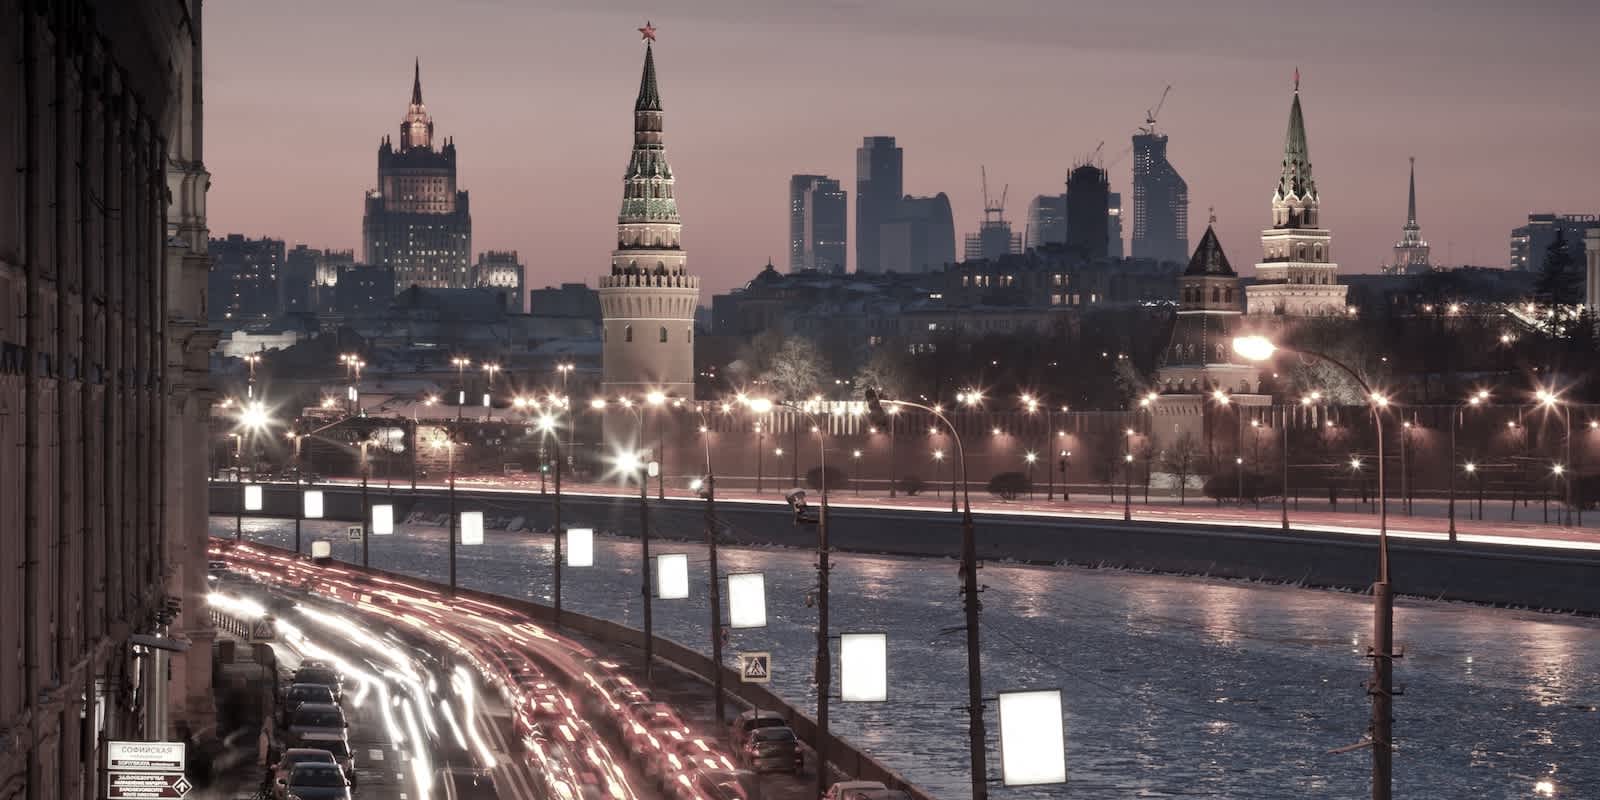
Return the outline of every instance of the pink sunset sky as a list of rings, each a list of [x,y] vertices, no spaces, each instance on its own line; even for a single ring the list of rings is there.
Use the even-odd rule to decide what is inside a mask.
[[[530,287],[592,280],[609,266],[642,56],[637,28],[650,18],[658,29],[657,62],[690,268],[716,293],[748,280],[769,258],[785,268],[788,176],[826,172],[849,188],[854,217],[855,150],[864,135],[894,135],[905,150],[906,192],[950,194],[959,238],[981,219],[980,164],[987,168],[992,192],[1009,183],[1008,213],[1020,232],[1030,198],[1061,191],[1067,170],[1102,142],[1112,184],[1131,214],[1129,138],[1168,83],[1174,86],[1157,126],[1171,136],[1170,158],[1190,185],[1190,246],[1199,241],[1210,206],[1231,262],[1249,276],[1278,172],[1293,70],[1299,67],[1311,155],[1336,258],[1346,272],[1372,272],[1385,261],[1404,221],[1407,156],[1417,157],[1420,225],[1438,263],[1505,266],[1509,231],[1533,212],[1600,213],[1600,4],[1589,0],[1208,0],[1041,1],[1037,0],[682,0],[657,6],[599,0],[233,0],[206,5],[206,162],[214,178],[208,201],[211,230],[359,251],[363,191],[374,185],[378,142],[396,131],[409,98],[413,57],[421,58],[424,98],[440,135],[457,142],[461,186],[471,192],[475,250],[516,249],[527,266]]]

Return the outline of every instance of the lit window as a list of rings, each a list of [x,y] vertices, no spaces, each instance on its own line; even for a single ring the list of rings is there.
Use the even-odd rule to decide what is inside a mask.
[[[631,324],[629,325],[625,325],[624,334],[625,332],[625,342],[633,342],[633,333]]]

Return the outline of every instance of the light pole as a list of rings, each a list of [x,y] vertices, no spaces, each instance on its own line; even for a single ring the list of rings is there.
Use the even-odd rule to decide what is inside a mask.
[[[239,488],[239,496],[236,508],[236,533],[235,538],[236,542],[242,541],[242,515],[245,502],[244,501],[245,486],[242,473],[242,433],[234,432],[229,435],[234,441],[235,446],[234,450],[235,478]]]
[[[1412,420],[1403,420],[1401,425],[1400,438],[1400,459],[1401,481],[1402,504],[1408,517],[1412,515],[1412,508],[1408,475],[1407,447],[1408,441],[1413,425]]]
[[[862,454],[861,450],[857,449],[852,451],[852,471],[851,482],[856,496],[860,496],[860,461]]]
[[[658,451],[655,459],[659,465],[657,474],[658,480],[658,501],[664,501],[665,452],[663,427],[661,418],[657,413],[656,418],[657,425]],[[667,398],[663,392],[653,391],[646,395],[645,402],[651,407],[658,411],[665,405]]]
[[[302,551],[302,521],[304,510],[301,463],[301,447],[304,436],[292,429],[287,435],[294,447],[294,469],[296,493],[295,503],[296,507],[295,526],[295,551],[297,555]]]
[[[1450,464],[1448,490],[1449,541],[1455,542],[1457,537],[1455,505],[1455,478],[1457,459],[1457,428],[1462,424],[1466,407],[1480,407],[1486,405],[1490,397],[1489,390],[1479,390],[1462,403],[1454,405],[1450,418],[1451,425],[1450,436]],[[1468,468],[1469,474],[1474,470]]]
[[[371,509],[369,501],[368,490],[369,471],[368,448],[370,440],[364,438],[360,443],[361,492],[363,513],[362,538],[362,568],[369,568],[369,548],[371,524]]]
[[[568,376],[575,368],[574,364],[568,362],[559,364],[556,368],[561,377],[562,385],[562,404],[564,408],[569,407],[570,403],[570,396],[568,388]],[[567,455],[569,466],[573,466],[570,459],[574,458],[573,441],[576,425],[571,425],[568,430]]]
[[[1244,336],[1233,339],[1233,349],[1239,355],[1251,361],[1267,361],[1279,350],[1323,361],[1346,373],[1361,389],[1373,417],[1376,435],[1378,486],[1380,515],[1378,576],[1373,588],[1375,605],[1374,622],[1374,642],[1368,654],[1373,661],[1373,679],[1366,689],[1371,699],[1372,800],[1389,800],[1392,796],[1393,660],[1398,657],[1393,652],[1393,601],[1389,577],[1389,560],[1387,536],[1387,514],[1382,412],[1389,404],[1388,396],[1375,391],[1349,366],[1317,352],[1280,348],[1262,336]]]
[[[715,506],[715,478],[711,463],[709,444],[710,432],[704,412],[697,403],[694,408],[701,418],[700,432],[704,449],[704,478],[691,484],[691,488],[697,489],[705,500],[705,534],[708,552],[708,600],[710,616],[710,632],[713,667],[712,671],[713,697],[715,721],[718,727],[725,723],[723,684],[722,631],[720,584],[721,579],[718,561]],[[729,405],[723,404],[724,411],[729,410]]]
[[[247,400],[255,400],[254,391],[256,367],[260,363],[262,356],[257,353],[252,353],[241,357],[248,367]]]
[[[457,431],[446,427],[447,437],[445,445],[447,452],[448,476],[449,553],[449,592],[453,597],[457,588],[457,529],[458,525],[455,494],[456,480],[454,461]]]
[[[1027,484],[1029,500],[1033,501],[1033,468],[1038,456],[1035,452],[1030,451],[1024,454],[1024,460],[1027,466]]]
[[[553,524],[553,605],[555,625],[560,628],[562,622],[562,540],[563,534],[561,513],[562,491],[562,459],[560,438],[555,417],[546,411],[539,419],[538,426],[542,438],[554,433],[554,444],[555,450]]]
[[[1019,398],[1026,411],[1030,416],[1037,413],[1041,404],[1041,400],[1033,395],[1025,392]],[[1050,407],[1046,402],[1045,407],[1045,443],[1047,456],[1051,445],[1053,427],[1051,423]],[[1053,500],[1054,488],[1054,465],[1047,457],[1047,501]],[[1026,458],[1029,465],[1029,484],[1030,501],[1032,498],[1032,489],[1031,468],[1036,455],[1030,452]]]
[[[458,396],[456,421],[460,424],[465,403],[465,394],[464,371],[473,364],[469,358],[457,356],[452,358],[451,362],[456,368],[458,372]]]
[[[899,411],[898,407],[891,407],[886,417],[890,447],[889,448],[889,460],[890,464],[889,475],[890,484],[889,491],[890,498],[895,498],[897,494],[897,460],[895,423]]]
[[[869,409],[875,419],[885,419],[884,405],[913,407],[926,411],[941,421],[949,430],[956,444],[961,468],[964,503],[962,518],[962,550],[960,570],[964,603],[968,681],[969,751],[972,800],[987,800],[987,785],[986,748],[980,653],[980,608],[975,531],[967,488],[966,469],[963,444],[951,421],[935,408],[914,403],[880,399],[875,391],[870,390],[865,394]]]
[[[758,446],[756,451],[757,457],[757,470],[756,493],[759,494],[763,493],[763,483],[764,437],[764,431],[762,423],[758,422],[754,425],[758,440]]]
[[[1570,410],[1565,406],[1558,393],[1552,390],[1541,388],[1536,392],[1536,398],[1545,410],[1559,410],[1564,424],[1564,458],[1562,463],[1556,465],[1555,474],[1560,478],[1572,462],[1572,438]],[[1563,517],[1563,525],[1570,525],[1572,521],[1572,511],[1574,503],[1572,488],[1573,481],[1567,478],[1564,482],[1565,507]]]
[[[618,474],[637,478],[639,485],[639,503],[641,542],[641,592],[643,604],[643,651],[645,681],[647,685],[653,682],[653,616],[652,569],[649,552],[650,544],[650,525],[648,501],[648,483],[650,462],[643,458],[642,447],[643,433],[643,412],[641,406],[626,396],[615,401],[616,405],[631,412],[635,418],[633,450],[617,455],[616,463]],[[595,398],[591,403],[591,408],[604,411],[610,404],[604,398]]]
[[[484,417],[487,421],[492,415],[492,396],[494,389],[496,375],[503,368],[497,363],[490,362],[482,364],[483,370],[488,374],[483,399]]]

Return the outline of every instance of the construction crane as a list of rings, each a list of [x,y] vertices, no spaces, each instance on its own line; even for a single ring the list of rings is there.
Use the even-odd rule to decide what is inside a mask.
[[[1157,118],[1173,86],[1169,84],[1165,88],[1157,105],[1152,109],[1147,111],[1145,125],[1140,127],[1140,132],[1146,134],[1154,134]]]
[[[992,221],[1003,222],[1003,212],[1009,188],[1009,184],[1005,185],[998,203],[994,203],[989,193],[987,186],[986,167],[980,165],[981,183],[984,202],[985,221]]]

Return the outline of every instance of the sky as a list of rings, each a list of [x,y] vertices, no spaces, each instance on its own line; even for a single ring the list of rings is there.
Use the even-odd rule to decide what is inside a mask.
[[[637,27],[654,22],[668,158],[674,169],[689,267],[712,293],[745,283],[770,259],[786,268],[789,175],[828,173],[849,189],[853,229],[855,152],[865,135],[894,135],[904,149],[906,192],[950,194],[959,241],[982,218],[981,165],[1020,233],[1032,196],[1061,193],[1067,171],[1097,148],[1131,220],[1130,137],[1171,83],[1157,127],[1170,135],[1169,158],[1189,184],[1191,248],[1213,208],[1221,241],[1236,269],[1251,275],[1279,170],[1294,69],[1299,67],[1311,158],[1335,259],[1347,273],[1376,272],[1405,222],[1407,157],[1417,158],[1419,221],[1436,263],[1505,266],[1509,232],[1532,212],[1600,213],[1600,4],[1591,0],[1079,0],[676,0],[663,6],[605,0],[227,0],[205,6],[205,161],[213,177],[207,205],[212,236],[236,233],[359,252],[363,193],[376,184],[376,150],[383,135],[395,135],[409,99],[414,58],[420,58],[425,101],[440,136],[457,143],[460,186],[471,191],[474,251],[516,249],[527,266],[529,287],[593,280],[609,268],[643,50]]]

